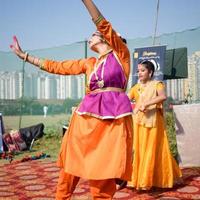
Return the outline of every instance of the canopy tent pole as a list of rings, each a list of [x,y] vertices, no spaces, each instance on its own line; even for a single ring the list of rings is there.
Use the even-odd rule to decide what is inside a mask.
[[[20,105],[20,109],[19,124],[19,130],[21,128],[21,124],[23,112],[23,107],[24,93],[24,83],[25,69],[25,62],[23,59],[22,70],[22,74],[21,89],[21,94]]]
[[[157,0],[157,7],[156,12],[155,25],[153,39],[153,45],[154,47],[156,42],[157,28],[158,20],[159,6],[159,0]]]

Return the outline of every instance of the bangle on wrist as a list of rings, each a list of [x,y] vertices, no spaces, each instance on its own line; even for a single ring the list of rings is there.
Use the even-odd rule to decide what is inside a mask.
[[[35,58],[34,56],[32,62],[34,65]]]
[[[28,52],[25,52],[25,55],[23,60],[24,60],[25,63],[27,61],[28,53]]]

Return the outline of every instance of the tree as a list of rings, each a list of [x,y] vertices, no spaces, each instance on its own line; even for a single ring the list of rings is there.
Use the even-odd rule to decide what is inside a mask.
[[[72,99],[68,98],[64,101],[63,105],[64,109],[65,109],[66,113],[71,113],[72,109],[72,107],[78,106],[79,102],[80,104],[81,99]]]

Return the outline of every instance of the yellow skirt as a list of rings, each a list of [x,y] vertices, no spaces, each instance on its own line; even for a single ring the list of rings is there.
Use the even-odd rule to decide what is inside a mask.
[[[120,178],[126,180],[131,180],[132,168],[132,117],[131,115],[117,119],[111,119],[103,120],[89,116],[85,115],[78,115],[75,111],[71,120],[70,126],[67,131],[64,135],[58,160],[58,166],[64,168],[64,171],[70,174],[80,177],[93,180],[98,180],[114,178]]]
[[[149,189],[153,186],[163,188],[169,188],[173,187],[174,181],[178,178],[182,176],[181,170],[172,156],[170,151],[167,137],[166,132],[164,126],[164,120],[161,112],[159,110],[157,113],[157,124],[156,128],[147,128],[138,124],[134,123],[134,133],[133,152],[134,156],[133,161],[133,167],[132,180],[128,184],[128,185],[137,189]]]

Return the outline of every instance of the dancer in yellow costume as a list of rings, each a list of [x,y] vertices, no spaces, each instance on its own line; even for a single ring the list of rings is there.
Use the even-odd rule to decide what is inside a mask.
[[[149,61],[144,61],[138,65],[138,73],[139,83],[131,88],[129,93],[129,97],[132,101],[134,99],[136,103],[134,111],[133,119],[134,123],[134,131],[133,152],[134,156],[133,161],[133,169],[132,180],[128,184],[128,186],[134,187],[139,190],[147,190],[153,187],[168,188],[173,187],[174,182],[177,178],[181,177],[181,170],[172,156],[170,152],[168,141],[164,124],[163,109],[162,104],[166,97],[165,91],[165,87],[163,83],[159,81],[152,80],[153,75],[154,71],[154,65]]]

